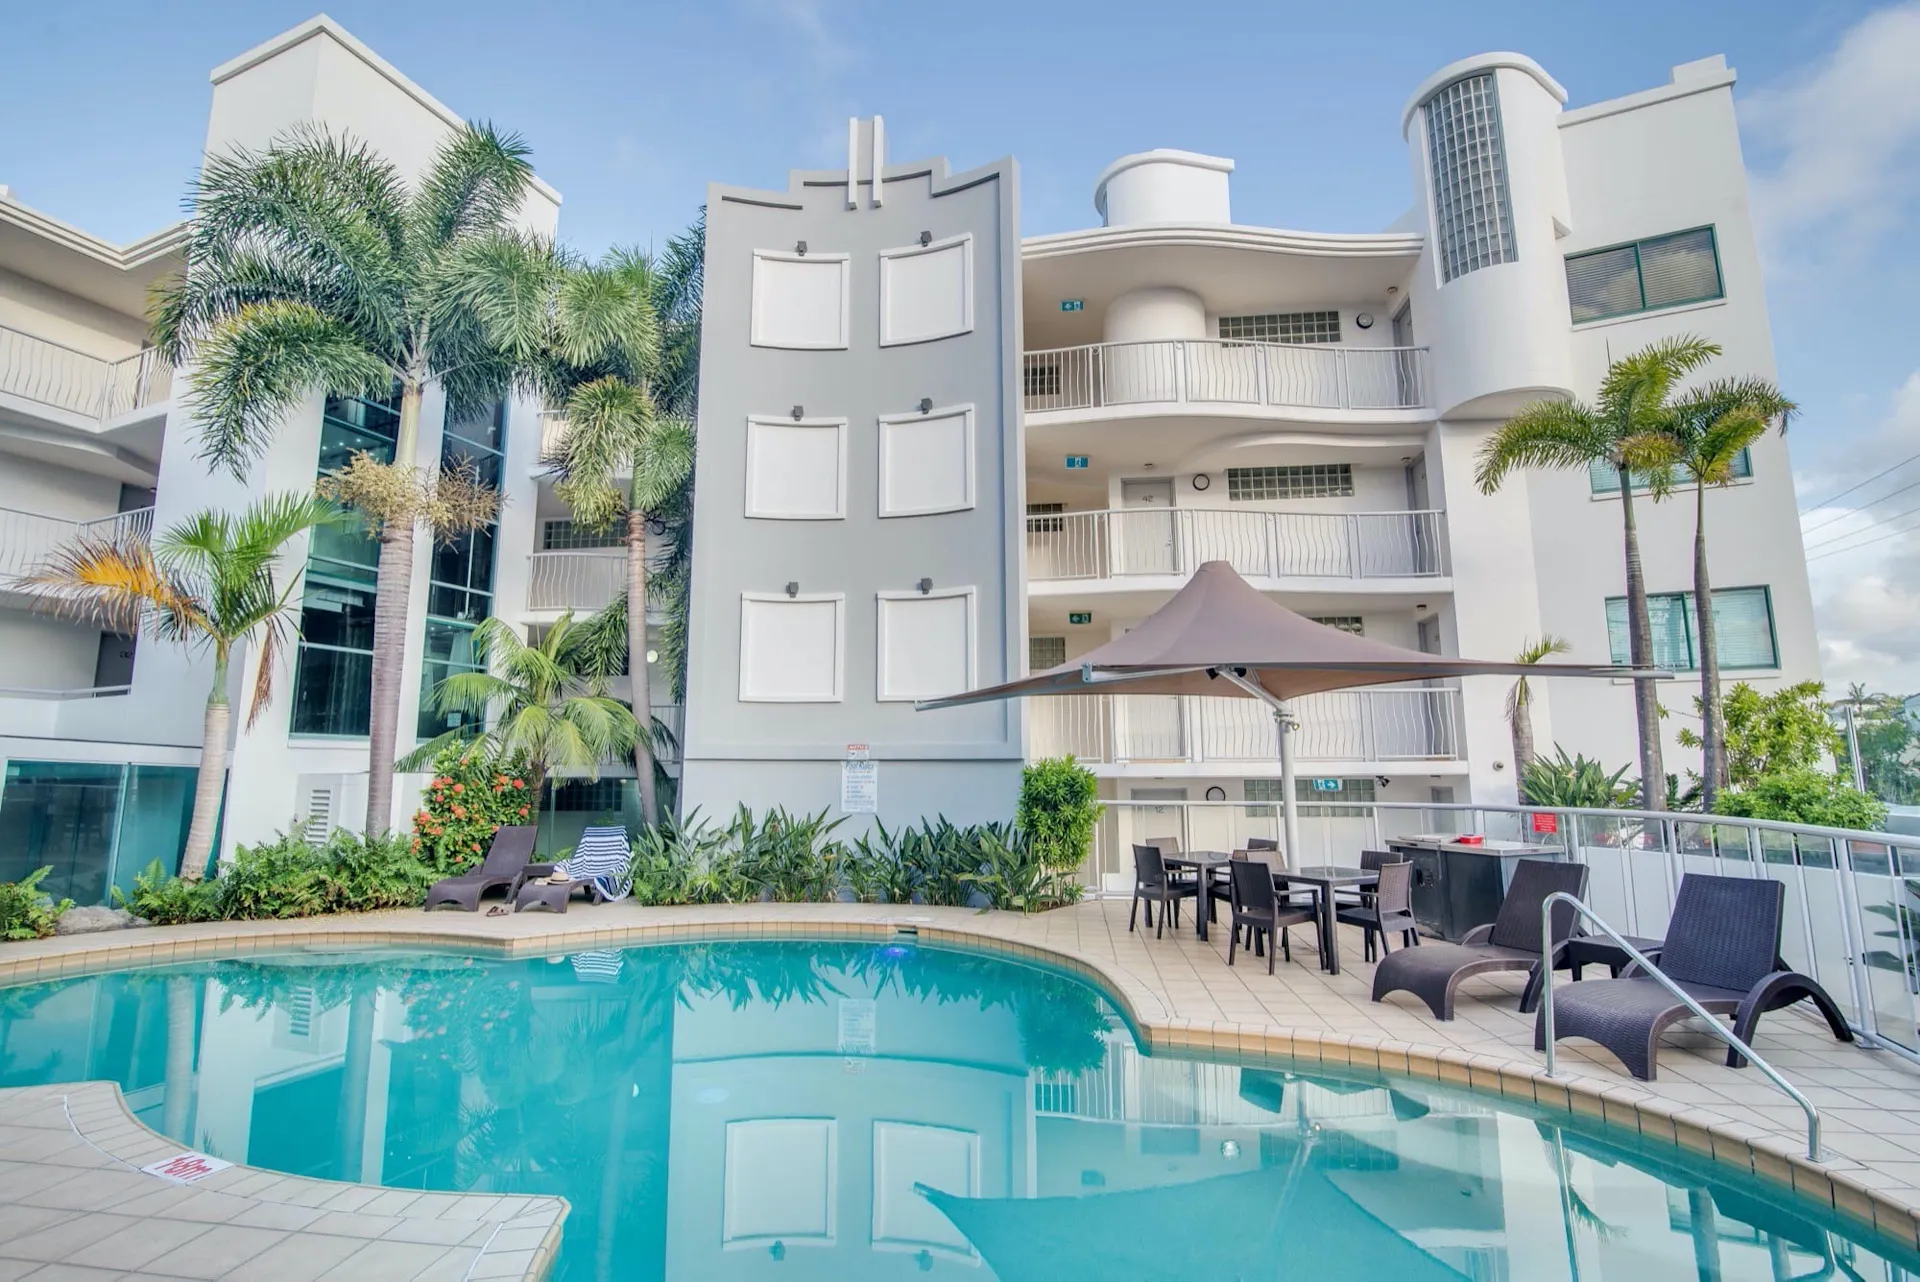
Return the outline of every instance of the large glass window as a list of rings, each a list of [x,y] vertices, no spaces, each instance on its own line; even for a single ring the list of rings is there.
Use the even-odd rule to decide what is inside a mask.
[[[1769,588],[1758,586],[1714,590],[1712,607],[1720,666],[1724,670],[1777,668],[1777,647],[1771,613]],[[1648,599],[1653,645],[1652,663],[1659,668],[1676,671],[1697,671],[1701,660],[1692,592],[1651,594]],[[1627,619],[1626,599],[1608,598],[1606,608],[1612,662],[1624,665],[1631,662],[1631,642]]]
[[[291,731],[296,735],[365,736],[370,722],[374,596],[380,545],[368,526],[359,524],[315,531],[311,544],[301,622],[301,640],[295,664]],[[393,462],[399,423],[399,391],[383,401],[331,396],[324,405],[317,471],[321,475],[346,467],[356,453],[364,452],[383,463]]]
[[[1617,494],[1621,488],[1618,470],[1605,460],[1595,460],[1589,464],[1590,491],[1596,495]],[[1730,468],[1730,479],[1746,479],[1752,476],[1752,467],[1750,450],[1742,448],[1732,462]],[[1644,473],[1635,475],[1632,486],[1636,494],[1650,489],[1650,479]]]
[[[1445,282],[1480,268],[1515,260],[1513,220],[1504,151],[1504,143],[1495,76],[1490,71],[1465,77],[1439,90],[1424,104],[1436,232]]]
[[[471,639],[479,621],[491,615],[498,526],[490,525],[436,545],[431,563],[418,729],[420,738],[430,738],[478,719],[467,713],[441,713],[434,708],[437,683],[453,673],[479,671]],[[503,468],[506,406],[502,401],[476,414],[448,422],[443,437],[441,461],[443,467],[470,466],[484,484],[498,488]]]
[[[135,875],[157,858],[169,872],[175,871],[190,822],[197,769],[192,767],[10,760],[0,790],[0,881],[16,881],[44,865],[53,868],[39,888],[56,899],[69,898],[82,905],[104,903],[113,887],[131,891]]]
[[[1581,323],[1724,297],[1714,229],[1708,226],[1566,257],[1565,265],[1572,320]]]

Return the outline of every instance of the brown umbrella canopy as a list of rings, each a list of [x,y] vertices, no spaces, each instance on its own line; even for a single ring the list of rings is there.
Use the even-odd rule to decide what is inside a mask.
[[[1429,654],[1369,639],[1316,623],[1275,602],[1244,582],[1225,561],[1206,562],[1168,603],[1133,630],[1064,665],[1012,682],[920,703],[927,709],[1026,695],[1103,693],[1118,687],[1129,694],[1253,696],[1209,671],[1244,669],[1244,679],[1262,686],[1270,700],[1285,700],[1317,692],[1422,679],[1474,675],[1620,677],[1632,670],[1614,666],[1497,662]]]

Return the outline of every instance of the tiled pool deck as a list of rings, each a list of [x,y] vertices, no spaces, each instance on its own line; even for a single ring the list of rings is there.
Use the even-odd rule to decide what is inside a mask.
[[[207,924],[0,945],[0,986],[140,965],[321,947],[438,945],[535,955],[691,936],[883,935],[910,924],[929,942],[948,940],[1031,955],[1087,973],[1119,997],[1153,1047],[1294,1058],[1432,1078],[1597,1117],[1758,1173],[1913,1245],[1920,1245],[1920,1070],[1893,1055],[1836,1043],[1821,1022],[1789,1010],[1764,1019],[1755,1047],[1815,1102],[1826,1126],[1823,1161],[1806,1161],[1803,1113],[1756,1071],[1725,1068],[1722,1044],[1699,1031],[1670,1034],[1656,1083],[1634,1083],[1607,1054],[1584,1042],[1562,1043],[1560,1077],[1547,1080],[1532,1045],[1532,1018],[1515,1010],[1521,975],[1495,976],[1464,985],[1453,1023],[1438,1023],[1407,993],[1370,1003],[1372,967],[1361,961],[1359,932],[1344,927],[1342,975],[1319,972],[1306,929],[1296,932],[1294,958],[1270,978],[1258,958],[1225,966],[1226,929],[1203,944],[1188,925],[1156,941],[1148,930],[1129,934],[1125,901],[1099,901],[1034,916],[912,906],[781,904],[671,909],[577,906],[566,916],[399,912],[302,921]],[[557,1199],[391,1193],[232,1168],[191,1187],[191,1196],[219,1194],[225,1214],[201,1220],[251,1230],[227,1257],[182,1238],[176,1188],[137,1172],[140,1165],[179,1150],[129,1119],[111,1086],[0,1091],[0,1279],[34,1276],[43,1264],[87,1265],[101,1241],[176,1245],[133,1264],[96,1264],[124,1276],[401,1279],[539,1277],[550,1264],[565,1208]],[[467,1236],[424,1239],[407,1233],[451,1233],[464,1223]],[[15,1152],[22,1129],[33,1146]]]

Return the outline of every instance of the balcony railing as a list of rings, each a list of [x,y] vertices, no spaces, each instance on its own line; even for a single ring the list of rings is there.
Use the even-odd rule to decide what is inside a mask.
[[[0,581],[30,574],[39,568],[57,548],[83,536],[116,542],[135,536],[144,538],[150,536],[153,524],[153,508],[145,508],[87,521],[76,521],[0,507]]]
[[[1444,574],[1444,514],[1438,511],[1313,513],[1185,508],[1162,508],[1052,514],[1027,517],[1028,578],[1034,580],[1104,579],[1145,575],[1187,575],[1208,560],[1227,560],[1239,574],[1249,576],[1363,579],[1398,577],[1434,577]]]
[[[105,422],[138,409],[166,402],[172,394],[172,369],[152,348],[114,362],[8,327],[0,326],[0,392]]]
[[[1106,343],[1024,353],[1024,405],[1027,413],[1150,404],[1213,405],[1369,410],[1410,409],[1427,406],[1426,347],[1384,348],[1188,339],[1144,342]]]
[[[1256,701],[1238,698],[1140,695],[1102,695],[1035,699],[1030,702],[1030,756],[1035,759],[1067,755],[1094,764],[1161,763],[1277,763],[1278,739],[1271,712]],[[1448,686],[1420,686],[1320,693],[1297,698],[1290,704],[1299,726],[1289,737],[1294,756],[1299,760],[1370,762],[1457,760],[1462,754],[1459,690]]]
[[[626,589],[627,561],[624,551],[614,550],[540,551],[531,555],[526,607],[530,610],[571,610],[582,613],[602,609]]]

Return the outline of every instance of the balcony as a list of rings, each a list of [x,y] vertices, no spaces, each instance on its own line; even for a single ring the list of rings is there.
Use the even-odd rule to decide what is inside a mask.
[[[93,520],[77,521],[4,508],[0,508],[0,581],[31,574],[40,567],[57,548],[82,537],[119,542],[127,537],[150,537],[153,524],[153,508],[144,508]]]
[[[627,559],[624,550],[569,550],[531,553],[526,606],[528,611],[572,611],[583,615],[604,608],[626,589]]]
[[[1272,715],[1264,704],[1240,698],[1137,695],[1039,697],[1030,701],[1030,758],[1070,755],[1086,764],[1278,765],[1278,738]],[[1459,689],[1451,686],[1414,686],[1320,693],[1296,699],[1290,705],[1298,724],[1289,738],[1294,757],[1301,762],[1395,763],[1461,760],[1463,749]]]
[[[171,399],[173,370],[152,348],[114,362],[5,326],[0,326],[0,393],[102,424],[116,420],[136,411],[162,406]]]
[[[1433,579],[1445,576],[1445,514],[1438,511],[1315,513],[1239,509],[1157,508],[1048,514],[1027,517],[1027,572],[1030,583],[1119,582],[1157,576],[1183,579],[1208,560],[1226,560],[1239,574],[1250,578],[1367,581],[1391,579]]]
[[[1099,344],[1024,353],[1023,363],[1024,409],[1031,414],[1134,406],[1259,414],[1267,410],[1407,411],[1427,407],[1426,348],[1359,347],[1193,339]]]

